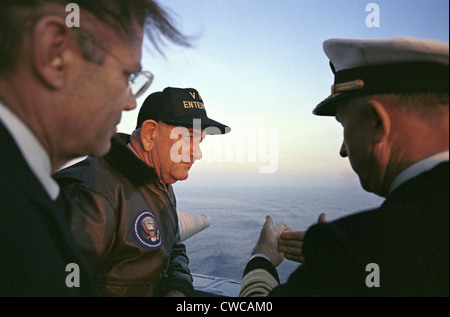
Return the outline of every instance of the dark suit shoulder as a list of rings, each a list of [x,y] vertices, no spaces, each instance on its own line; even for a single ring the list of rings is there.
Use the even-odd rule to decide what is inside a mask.
[[[275,289],[272,295],[291,296],[448,296],[449,288],[449,234],[448,209],[449,200],[448,193],[449,179],[448,162],[440,164],[431,170],[423,173],[399,186],[385,201],[379,208],[356,213],[329,223],[313,225],[305,234],[303,251],[307,261],[290,276],[288,283]],[[370,273],[366,268],[373,264],[379,268],[380,287],[368,287],[365,280]]]

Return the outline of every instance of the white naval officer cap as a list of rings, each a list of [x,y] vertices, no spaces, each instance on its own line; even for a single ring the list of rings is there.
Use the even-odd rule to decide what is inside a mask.
[[[323,44],[323,49],[330,61],[330,65],[335,76],[331,91],[331,95],[317,105],[313,111],[314,115],[327,116],[335,116],[336,112],[337,102],[345,98],[362,95],[417,92],[449,92],[449,44],[432,40],[406,37],[396,37],[388,39],[328,39]]]

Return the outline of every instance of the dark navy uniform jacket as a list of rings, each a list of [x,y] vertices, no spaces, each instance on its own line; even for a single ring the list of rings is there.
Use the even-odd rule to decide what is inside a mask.
[[[41,184],[28,166],[8,131],[0,124],[0,273],[0,296],[89,296],[96,295],[90,275],[86,270],[81,253],[75,243],[65,219],[61,205],[51,199]],[[73,285],[79,281],[79,288]]]
[[[268,296],[433,296],[449,296],[449,163],[446,162],[405,182],[392,192],[379,208],[354,214],[329,223],[317,224],[308,229],[304,239],[303,250],[306,260],[289,278],[287,282],[274,288]],[[262,258],[255,258],[247,264],[244,276],[255,269],[264,269],[277,279],[277,272],[270,262]]]

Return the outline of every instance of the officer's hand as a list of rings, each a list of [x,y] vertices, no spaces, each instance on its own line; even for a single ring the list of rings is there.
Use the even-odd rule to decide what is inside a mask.
[[[273,220],[271,216],[266,216],[266,220],[261,231],[259,239],[254,249],[252,254],[263,254],[269,258],[274,266],[277,266],[283,261],[284,257],[282,253],[278,251],[278,241],[281,234],[283,232],[290,229],[284,224],[279,225],[275,228],[273,224]]]
[[[304,263],[305,261],[302,250],[303,246],[303,241],[306,231],[300,231],[292,232],[291,230],[283,232],[280,236],[278,251],[285,254],[284,255],[286,259],[301,263]],[[326,213],[321,213],[318,218],[318,223],[326,223]]]

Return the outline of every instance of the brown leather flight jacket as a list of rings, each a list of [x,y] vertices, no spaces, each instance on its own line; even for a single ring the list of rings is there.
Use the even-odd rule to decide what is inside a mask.
[[[127,147],[130,139],[129,135],[119,134],[113,137],[111,151],[104,157],[99,159],[88,157],[83,161],[57,173],[55,177],[61,187],[61,196],[63,200],[72,232],[83,252],[87,262],[92,271],[100,291],[109,296],[164,296],[166,292],[176,289],[188,295],[193,291],[192,278],[188,266],[189,262],[184,244],[180,242],[175,196],[171,185],[167,185],[162,182],[154,169],[143,162]]]

